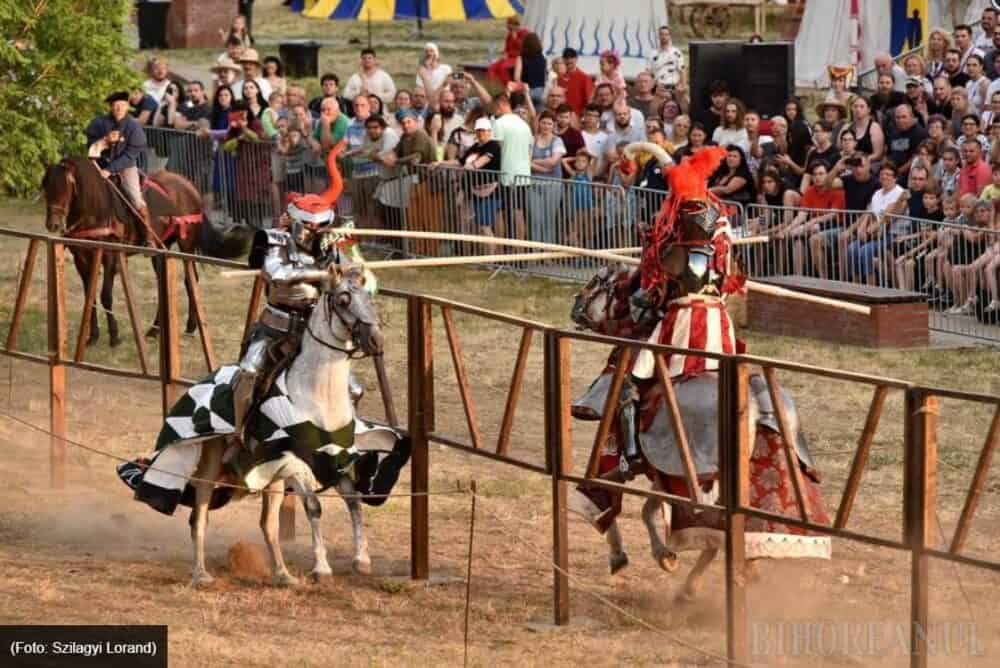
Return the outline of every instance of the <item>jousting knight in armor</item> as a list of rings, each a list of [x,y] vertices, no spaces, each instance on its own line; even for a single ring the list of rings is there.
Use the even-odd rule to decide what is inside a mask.
[[[741,281],[730,277],[732,238],[726,207],[707,187],[707,181],[727,154],[725,148],[709,146],[666,172],[671,192],[652,224],[640,232],[643,250],[639,273],[640,288],[630,299],[639,329],[656,324],[646,341],[652,343],[729,354],[736,352],[734,329],[725,309],[723,296],[741,289]],[[638,441],[639,399],[638,386],[648,386],[656,373],[653,353],[644,349],[635,358],[623,388],[619,416],[620,467],[626,476],[631,477],[643,459]],[[677,382],[718,369],[718,360],[695,356],[671,355],[667,358],[670,378]],[[671,160],[659,147],[643,143],[636,147],[654,153],[654,158],[666,166]]]
[[[240,373],[234,387],[234,404],[237,434],[242,434],[244,422],[251,408],[257,387],[265,386],[285,368],[297,351],[308,319],[320,295],[319,284],[329,273],[330,267],[346,262],[364,263],[355,239],[326,231],[335,219],[334,206],[343,188],[343,180],[335,162],[346,144],[342,141],[329,152],[326,162],[331,185],[321,195],[289,193],[287,211],[282,215],[277,228],[258,231],[254,239],[249,259],[249,267],[260,270],[266,284],[267,303],[244,344],[240,362]],[[352,374],[349,381],[350,398],[356,405],[363,393],[363,387]],[[374,275],[366,269],[365,288],[373,295],[377,287]]]

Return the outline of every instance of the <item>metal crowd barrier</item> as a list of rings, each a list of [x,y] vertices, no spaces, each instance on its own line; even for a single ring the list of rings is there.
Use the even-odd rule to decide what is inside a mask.
[[[856,228],[869,221],[864,212],[817,210],[726,202],[735,236],[770,235],[771,242],[738,248],[737,255],[749,276],[804,275],[926,293],[931,310],[931,329],[1000,342],[1000,311],[989,307],[997,299],[997,268],[989,253],[1000,240],[1000,232],[901,217],[886,217],[876,232],[861,236]],[[400,167],[352,177],[350,163],[344,165],[346,188],[338,204],[339,215],[351,215],[359,227],[453,233],[557,243],[597,250],[638,246],[638,223],[652,223],[667,193],[650,189],[544,177],[508,177],[500,173],[438,164]],[[328,184],[321,158],[308,150],[294,156],[282,155],[271,141],[241,142],[232,150],[192,132],[149,127],[147,168],[163,167],[185,175],[206,197],[208,214],[260,228],[271,226],[283,210],[286,192],[322,192]],[[410,256],[500,255],[519,252],[488,244],[384,237],[372,241],[387,254]],[[491,262],[500,269],[580,282],[590,277],[601,262],[590,258],[568,258],[534,262]],[[808,224],[790,235],[785,228],[796,223]]]
[[[747,274],[754,277],[792,275],[802,275],[874,286],[920,292],[928,297],[931,329],[1000,342],[1000,309],[989,308],[995,299],[1000,304],[1000,289],[998,285],[1000,230],[887,215],[877,225],[871,215],[861,211],[825,210],[750,205],[747,209],[746,223],[736,236],[765,234],[771,237],[770,242],[741,248],[736,252]],[[788,226],[802,224],[799,229],[788,233]],[[858,232],[864,226],[867,234]]]

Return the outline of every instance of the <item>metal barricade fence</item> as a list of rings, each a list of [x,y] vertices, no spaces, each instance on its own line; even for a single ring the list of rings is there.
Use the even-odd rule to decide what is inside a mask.
[[[154,127],[145,128],[148,148],[141,166],[147,170],[167,169],[189,178],[205,199],[205,206],[210,215],[260,228],[271,227],[284,208],[287,192],[320,192],[328,186],[328,180],[322,159],[305,146],[300,150],[279,151],[276,142],[267,139],[222,141],[203,137],[197,132]]]
[[[740,248],[736,253],[746,273],[753,277],[801,275],[922,293],[928,298],[931,329],[1000,342],[1000,287],[997,282],[1000,266],[1000,230],[887,215],[878,220],[867,212],[776,207],[752,204],[747,210],[747,224],[735,236],[766,234],[772,238],[769,242]]]
[[[802,275],[923,292],[928,295],[933,329],[1000,342],[1000,297],[997,273],[1000,267],[1000,231],[892,216],[876,221],[867,212],[794,208],[727,202],[735,237],[767,234],[771,241],[738,248],[736,255],[748,276]],[[639,246],[638,223],[652,223],[668,193],[659,190],[544,177],[505,177],[502,173],[440,165],[409,166],[352,175],[350,161],[344,163],[345,190],[338,204],[338,214],[352,216],[359,227],[454,233],[548,242],[599,250]],[[260,228],[272,226],[282,212],[287,192],[321,192],[329,185],[323,161],[311,151],[280,152],[273,141],[214,142],[194,132],[148,127],[145,169],[165,168],[188,177],[205,197],[208,214]],[[524,252],[488,244],[384,237],[365,244],[408,256],[500,255]],[[527,274],[577,281],[587,280],[602,262],[588,258],[565,258],[536,262],[491,262],[496,266]]]
[[[597,249],[621,248],[638,245],[634,219],[629,213],[627,192],[621,187],[589,182],[539,177],[515,177],[487,170],[472,170],[439,164],[409,167],[375,187],[375,198],[381,211],[381,223],[389,228],[527,240]],[[571,280],[585,280],[596,270],[601,261],[585,258],[561,258],[537,262],[496,262],[492,263],[524,273]],[[399,246],[399,250],[415,256],[496,255],[526,252],[489,244],[418,239],[410,241],[409,249]]]

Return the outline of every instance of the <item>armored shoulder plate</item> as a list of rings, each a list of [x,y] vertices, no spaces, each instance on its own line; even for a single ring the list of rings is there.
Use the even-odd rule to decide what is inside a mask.
[[[259,230],[255,234],[248,260],[249,267],[253,269],[259,269],[263,266],[270,249],[275,246],[282,247],[287,247],[293,244],[288,232],[281,230],[268,229],[266,230]]]

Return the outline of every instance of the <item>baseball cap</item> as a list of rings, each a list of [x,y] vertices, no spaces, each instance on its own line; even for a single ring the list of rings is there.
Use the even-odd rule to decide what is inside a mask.
[[[911,76],[907,78],[905,84],[907,87],[912,86],[922,86],[923,84],[922,80],[918,77]]]
[[[474,127],[474,131],[484,130],[488,130],[492,131],[492,126],[488,118],[483,117],[476,120]]]

